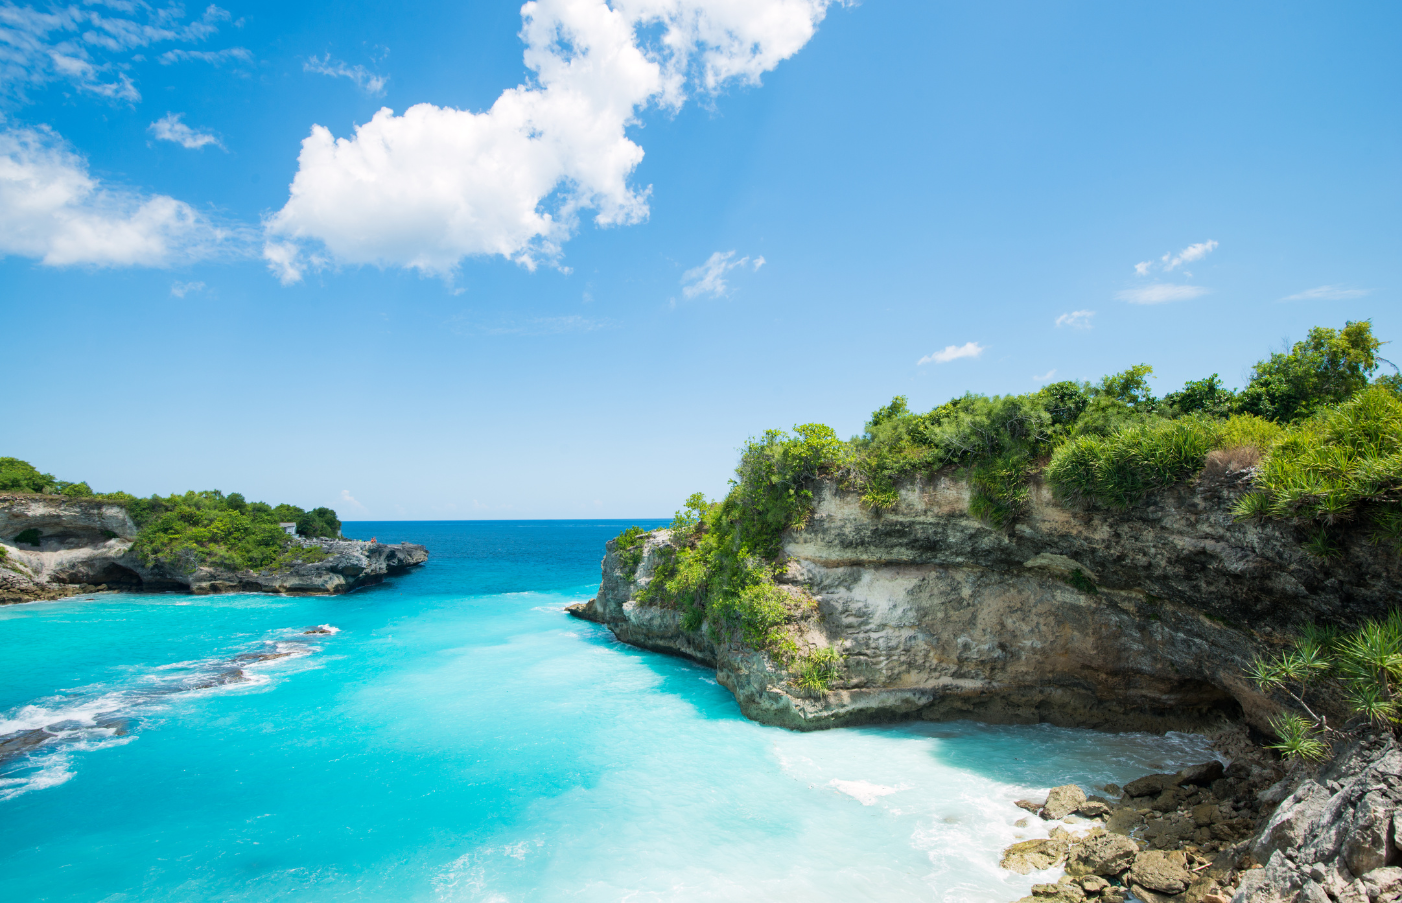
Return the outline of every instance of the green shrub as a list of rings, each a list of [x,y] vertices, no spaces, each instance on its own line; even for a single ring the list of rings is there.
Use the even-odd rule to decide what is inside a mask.
[[[841,676],[843,657],[835,647],[821,647],[799,657],[796,662],[794,683],[804,689],[816,691],[825,691],[830,688],[831,684]]]
[[[1345,403],[1319,411],[1318,415],[1286,432],[1275,445],[1257,477],[1257,484],[1268,500],[1264,514],[1280,518],[1313,518],[1327,524],[1350,520],[1369,509],[1373,520],[1386,524],[1396,517],[1402,492],[1402,399],[1381,387],[1369,387]]]
[[[631,576],[635,574],[643,555],[644,539],[648,533],[642,528],[635,525],[626,529],[615,538],[615,552],[618,556],[623,571]]]
[[[27,462],[13,457],[0,457],[0,491],[35,493],[44,493],[52,490],[55,483],[54,476],[42,473]]]
[[[37,546],[41,544],[41,534],[39,530],[35,528],[27,528],[14,537],[14,542],[17,544]]]
[[[1236,409],[1243,413],[1252,413],[1271,420],[1288,422],[1305,418],[1324,407],[1341,403],[1367,386],[1370,374],[1378,368],[1377,352],[1383,343],[1372,335],[1370,321],[1347,322],[1342,331],[1324,327],[1313,327],[1304,341],[1296,342],[1289,353],[1275,353],[1255,366],[1250,382],[1237,399]]]
[[[1256,659],[1247,675],[1263,692],[1284,691],[1304,714],[1288,713],[1272,721],[1272,727],[1280,740],[1271,746],[1287,758],[1319,759],[1327,752],[1329,739],[1350,733],[1329,725],[1327,719],[1314,711],[1308,700],[1312,688],[1326,680],[1342,687],[1354,714],[1363,724],[1391,727],[1402,721],[1402,700],[1398,692],[1402,682],[1402,612],[1395,610],[1385,619],[1367,621],[1350,632],[1312,626],[1305,629],[1291,647],[1269,659]]]

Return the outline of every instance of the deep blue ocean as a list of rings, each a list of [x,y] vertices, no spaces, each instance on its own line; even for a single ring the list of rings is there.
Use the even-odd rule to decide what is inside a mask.
[[[338,597],[105,595],[0,608],[0,736],[47,725],[62,737],[0,767],[0,901],[125,901],[1012,901],[1047,876],[1009,875],[996,866],[1002,846],[1047,830],[1011,801],[1068,781],[1094,786],[1205,759],[1205,745],[1192,736],[1109,735],[1047,727],[911,724],[801,734],[750,723],[704,667],[618,644],[605,629],[567,617],[562,606],[594,595],[604,543],[630,522],[589,521],[349,523],[347,536],[425,543],[433,556],[424,567],[375,587]]]

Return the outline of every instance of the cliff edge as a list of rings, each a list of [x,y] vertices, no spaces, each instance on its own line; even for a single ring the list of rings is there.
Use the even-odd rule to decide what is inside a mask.
[[[599,595],[573,613],[606,624],[622,641],[711,664],[750,719],[801,730],[880,721],[967,718],[997,722],[1041,722],[1113,730],[1201,729],[1237,719],[1263,729],[1280,707],[1246,680],[1243,669],[1304,622],[1351,622],[1384,614],[1402,601],[1402,565],[1361,535],[1344,537],[1337,554],[1325,562],[1306,555],[1293,526],[1277,521],[1239,522],[1230,506],[1250,485],[1251,472],[1209,468],[1194,481],[1163,492],[1127,512],[1088,512],[1058,505],[1044,486],[1033,485],[1027,513],[1010,532],[996,529],[969,515],[969,483],[951,475],[909,480],[890,509],[874,513],[830,480],[814,484],[814,513],[805,527],[784,534],[785,588],[812,600],[812,611],[792,628],[802,650],[834,648],[843,658],[839,674],[825,689],[804,689],[786,664],[702,623],[689,630],[683,612],[645,603],[639,597],[670,547],[667,530],[647,535],[635,570],[612,542],[607,549]]]

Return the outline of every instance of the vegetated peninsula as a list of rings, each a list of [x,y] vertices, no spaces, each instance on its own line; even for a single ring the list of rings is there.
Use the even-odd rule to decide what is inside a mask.
[[[57,480],[18,458],[0,457],[0,603],[59,598],[97,589],[138,591],[340,593],[377,582],[427,560],[427,549],[413,543],[389,544],[344,539],[335,510],[323,507],[307,511],[293,505],[247,502],[241,494],[210,491],[139,498],[124,492],[94,493],[86,483]]]
[[[629,529],[607,545],[599,594],[571,613],[607,625],[622,641],[707,663],[751,719],[801,730],[914,718],[1050,723],[1104,729],[1217,731],[1233,767],[1136,781],[1118,802],[1089,800],[1081,814],[1102,821],[1087,841],[1056,833],[1021,870],[1069,866],[1067,875],[1034,891],[1043,900],[1123,899],[1258,903],[1277,900],[1392,901],[1402,894],[1402,754],[1392,733],[1402,714],[1402,492],[1402,376],[1386,372],[1369,321],[1311,330],[1306,339],[1257,363],[1245,389],[1227,390],[1215,374],[1156,399],[1145,364],[1091,383],[1060,382],[1017,396],[966,395],[919,414],[901,396],[873,413],[862,435],[846,441],[819,423],[766,433],[744,445],[730,492],[715,502],[694,494],[666,530]]]

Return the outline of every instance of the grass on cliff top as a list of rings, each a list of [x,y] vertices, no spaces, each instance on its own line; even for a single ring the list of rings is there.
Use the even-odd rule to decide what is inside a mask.
[[[1063,501],[1121,509],[1199,473],[1215,451],[1250,466],[1265,459],[1258,481],[1267,504],[1255,514],[1306,519],[1370,517],[1379,537],[1402,538],[1396,440],[1401,435],[1395,417],[1402,377],[1370,378],[1379,366],[1379,345],[1367,321],[1311,330],[1305,340],[1258,363],[1245,390],[1224,389],[1215,374],[1159,399],[1151,391],[1152,368],[1142,364],[1091,383],[1059,382],[1030,394],[1006,396],[963,395],[924,413],[913,412],[902,395],[873,413],[862,435],[845,442],[821,423],[796,426],[791,434],[773,430],[745,444],[728,494],[715,502],[694,494],[672,524],[674,549],[667,551],[640,601],[681,610],[684,627],[767,651],[795,671],[802,668],[793,625],[805,617],[807,601],[778,584],[784,531],[803,529],[812,513],[814,481],[825,477],[860,495],[864,506],[878,513],[896,507],[901,480],[953,469],[971,484],[970,513],[999,528],[1009,527],[1026,511],[1033,479],[1040,475]],[[1338,481],[1340,493],[1321,490]]]
[[[57,495],[72,499],[91,498],[125,505],[139,531],[132,548],[148,564],[160,563],[184,571],[206,564],[237,570],[278,569],[295,563],[322,560],[326,554],[321,548],[302,546],[278,526],[281,522],[295,523],[298,536],[332,538],[340,536],[341,524],[334,509],[321,507],[308,511],[294,505],[247,502],[239,492],[226,495],[217,490],[140,498],[124,492],[94,493],[86,482],[63,482],[17,458],[0,457],[0,491],[42,495]]]

